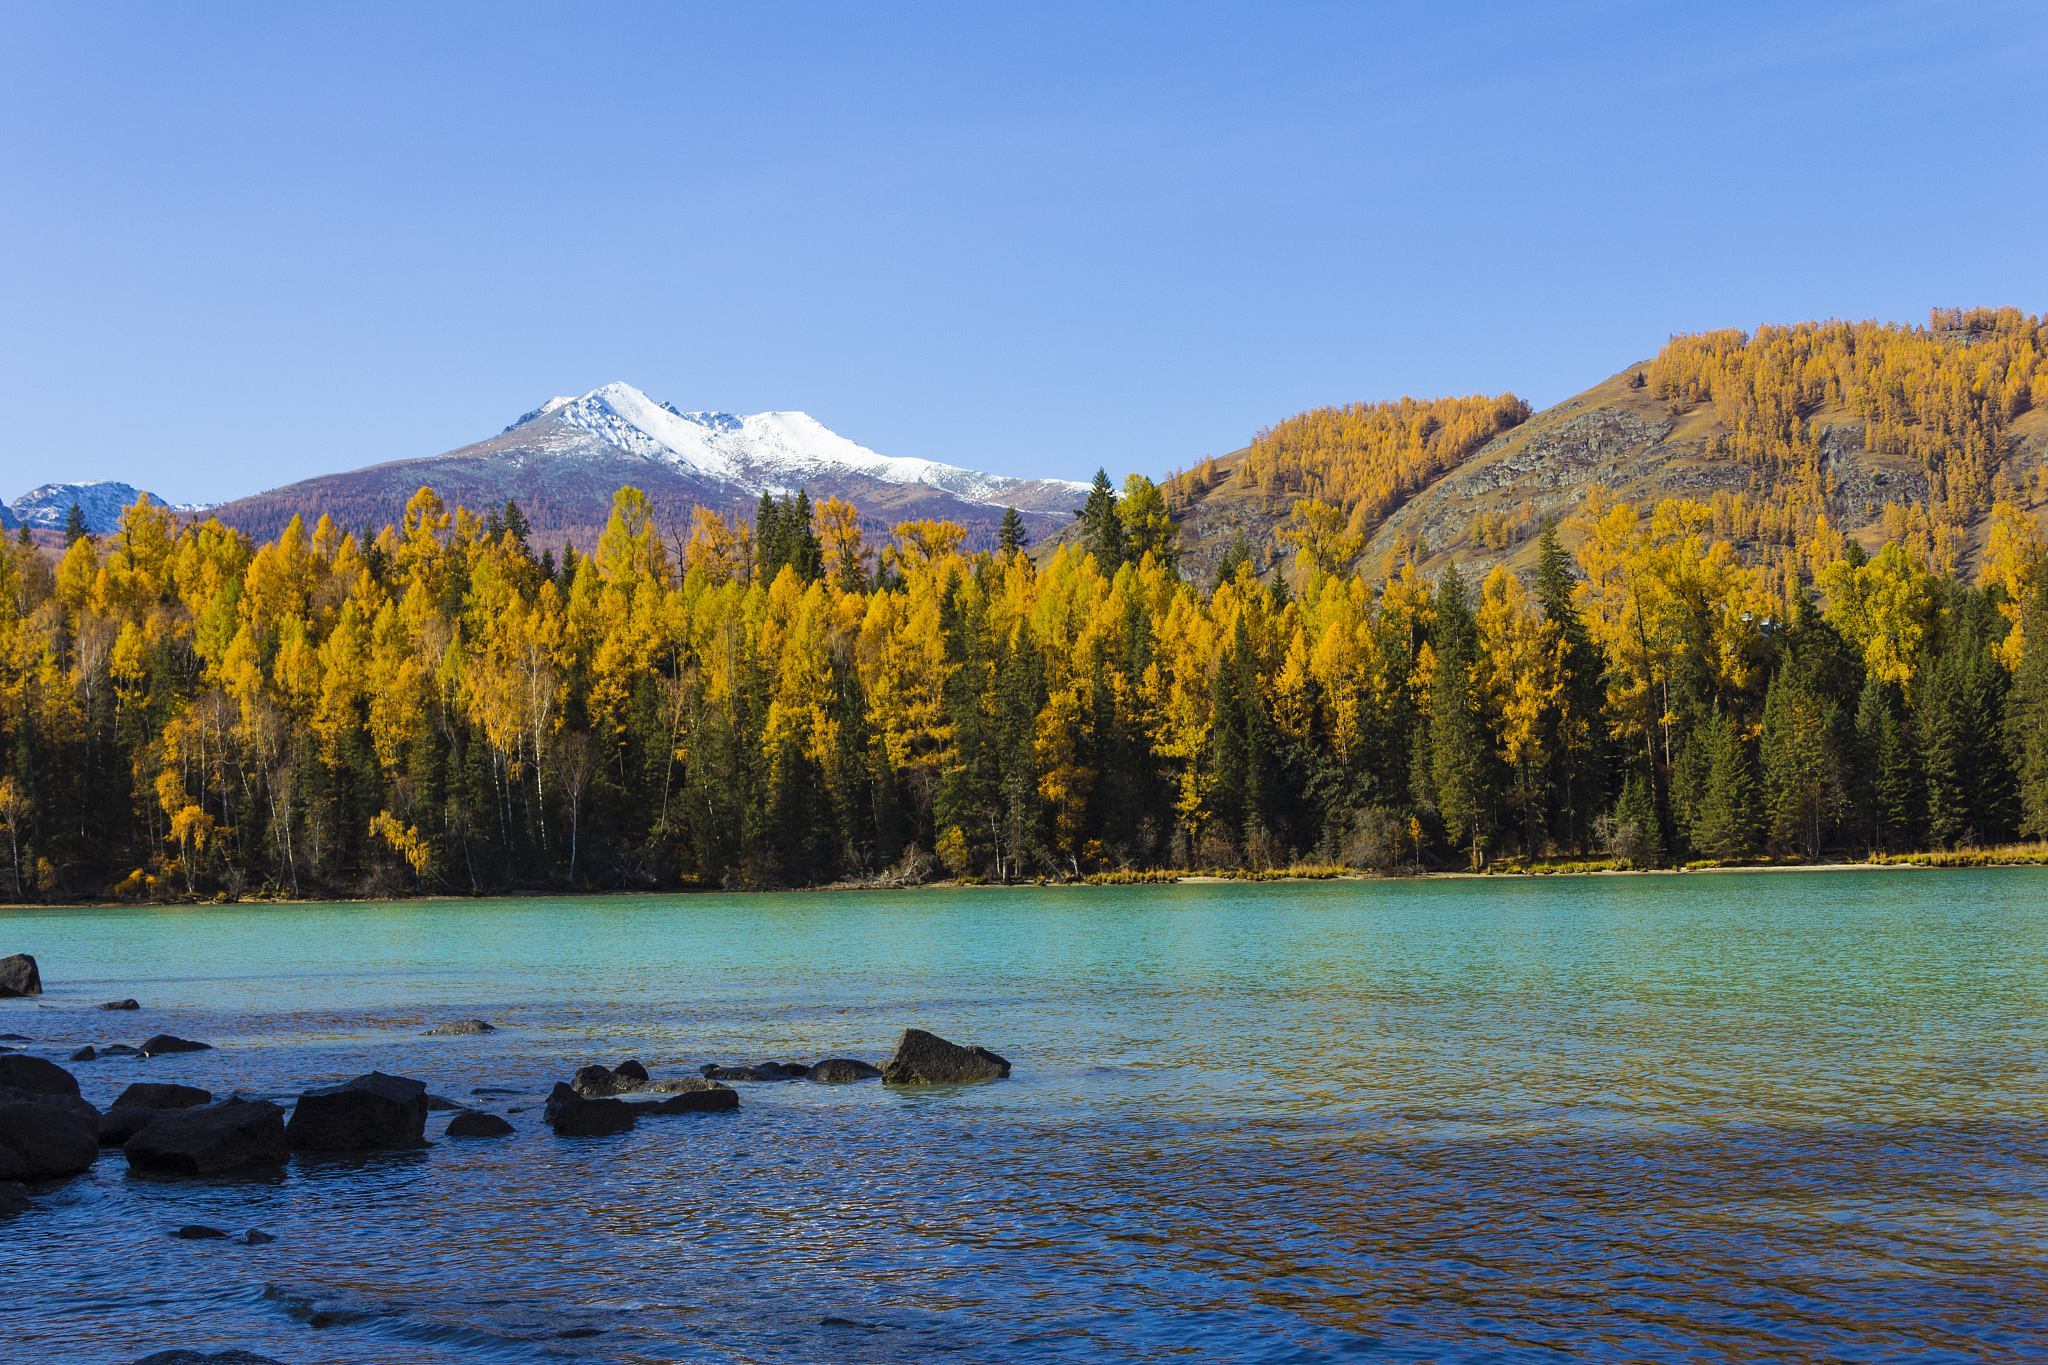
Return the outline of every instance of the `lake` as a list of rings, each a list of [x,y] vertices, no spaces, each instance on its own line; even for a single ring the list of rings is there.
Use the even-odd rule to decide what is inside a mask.
[[[49,1058],[164,1031],[217,1044],[210,1053],[72,1064],[95,1104],[142,1078],[280,1098],[378,1068],[511,1118],[512,1138],[446,1139],[432,1114],[433,1148],[206,1179],[131,1177],[117,1149],[0,1226],[0,1332],[10,1359],[121,1363],[170,1346],[250,1349],[288,1362],[1365,1360],[1468,1361],[2040,1360],[2048,1351],[2048,872],[1766,874],[0,911],[0,951],[36,954],[48,994],[0,1003],[0,1026]],[[741,1082],[738,1113],[649,1119],[615,1138],[559,1139],[540,1122],[540,1096],[580,1065],[637,1057],[659,1078],[715,1062],[886,1056],[908,1024],[1005,1054],[1012,1079],[950,1090]],[[187,1222],[274,1233],[268,1246],[172,1239]],[[431,1024],[473,1016],[500,1026],[487,1037],[422,1038]],[[89,1008],[137,996],[142,1014]]]

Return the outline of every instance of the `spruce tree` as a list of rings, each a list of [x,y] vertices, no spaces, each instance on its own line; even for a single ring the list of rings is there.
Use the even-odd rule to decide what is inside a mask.
[[[1597,812],[1605,792],[1604,750],[1605,666],[1603,651],[1592,638],[1572,599],[1577,582],[1567,553],[1560,543],[1554,517],[1545,517],[1539,543],[1535,593],[1547,619],[1556,626],[1563,643],[1561,687],[1556,701],[1543,718],[1551,777],[1548,784],[1555,809],[1551,829],[1553,839],[1566,846],[1584,850],[1587,823]]]
[[[1463,580],[1455,565],[1446,568],[1437,588],[1437,621],[1431,638],[1436,667],[1431,682],[1431,766],[1438,813],[1452,847],[1467,851],[1475,868],[1480,864],[1491,827],[1487,737],[1475,713],[1471,691],[1471,674],[1477,646],[1476,628],[1467,605]]]
[[[88,526],[80,505],[74,501],[67,514],[64,530],[65,545],[68,548],[89,534]]]
[[[1006,507],[998,534],[998,549],[1001,556],[1007,558],[1027,548],[1029,539],[1018,508]]]
[[[2048,835],[2048,610],[2048,581],[2043,581],[2026,604],[2022,653],[2007,700],[2006,741],[2016,779],[2019,833],[2039,838]]]
[[[755,529],[756,580],[764,586],[771,585],[788,559],[781,511],[771,493],[764,491],[756,510]]]
[[[1744,859],[1756,853],[1760,839],[1759,795],[1751,757],[1735,726],[1716,705],[1702,738],[1707,746],[1709,765],[1706,793],[1695,819],[1692,842],[1698,851],[1723,861]]]
[[[1082,548],[1096,557],[1098,568],[1105,576],[1112,576],[1128,559],[1127,535],[1122,520],[1117,514],[1117,498],[1105,469],[1098,468],[1086,504],[1076,514],[1081,523]]]
[[[1609,850],[1638,868],[1656,867],[1662,863],[1665,853],[1652,781],[1639,771],[1630,773],[1616,802]]]
[[[1238,528],[1230,545],[1218,565],[1211,592],[1229,582],[1234,581],[1239,567],[1248,564],[1252,558],[1251,549],[1243,529]]]
[[[799,488],[793,505],[785,499],[782,531],[787,559],[805,583],[816,582],[823,574],[823,549],[814,529],[812,508],[806,489]]]

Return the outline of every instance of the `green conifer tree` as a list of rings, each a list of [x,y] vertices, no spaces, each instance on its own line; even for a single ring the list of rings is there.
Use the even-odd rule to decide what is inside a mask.
[[[998,534],[998,548],[1001,555],[1006,558],[1028,547],[1029,539],[1020,514],[1015,507],[1006,507]]]
[[[1707,789],[1695,820],[1692,842],[1701,853],[1726,861],[1751,857],[1759,850],[1761,818],[1758,787],[1749,750],[1732,723],[1715,706],[1702,739],[1707,746],[1709,763]]]

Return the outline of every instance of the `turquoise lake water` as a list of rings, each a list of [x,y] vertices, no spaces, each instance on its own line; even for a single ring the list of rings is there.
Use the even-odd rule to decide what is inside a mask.
[[[131,1177],[117,1149],[0,1225],[0,1336],[8,1359],[123,1363],[168,1347],[247,1348],[288,1362],[1397,1360],[1402,1361],[2040,1361],[2048,1348],[2048,872],[2001,871],[1283,884],[0,912],[0,951],[36,954],[48,994],[0,1003],[0,1026],[46,1057],[166,1031],[215,1043],[214,1052],[71,1066],[101,1107],[132,1080],[169,1080],[280,1098],[379,1068],[511,1117],[510,1139],[442,1140],[431,1149],[197,1180]],[[744,1083],[739,1113],[650,1119],[616,1138],[558,1139],[540,1123],[539,1096],[582,1064],[637,1057],[659,1078],[719,1062],[886,1056],[909,1024],[1004,1053],[1013,1079],[958,1090]],[[270,1246],[173,1240],[186,1222],[275,1233]],[[476,1016],[500,1026],[487,1038],[421,1038],[432,1023]],[[143,1001],[138,1015],[89,1008],[121,995]]]

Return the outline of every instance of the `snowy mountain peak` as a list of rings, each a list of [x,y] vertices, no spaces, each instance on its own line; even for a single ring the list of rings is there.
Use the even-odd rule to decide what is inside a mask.
[[[121,512],[142,496],[182,514],[206,511],[212,504],[169,505],[161,498],[122,482],[99,480],[74,483],[50,483],[37,488],[16,499],[6,517],[0,517],[0,527],[12,528],[24,524],[34,529],[63,530],[71,508],[75,503],[83,514],[87,530],[98,535],[118,530]]]
[[[859,475],[890,483],[928,485],[972,501],[997,504],[1002,492],[1026,482],[926,460],[885,457],[834,432],[804,412],[785,411],[741,416],[715,411],[683,411],[671,402],[658,403],[630,384],[615,381],[574,399],[555,398],[505,429],[509,432],[545,418],[588,433],[615,449],[752,492],[785,491],[825,475]]]

